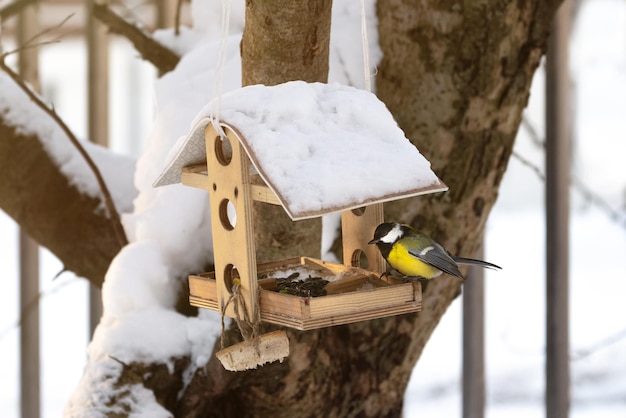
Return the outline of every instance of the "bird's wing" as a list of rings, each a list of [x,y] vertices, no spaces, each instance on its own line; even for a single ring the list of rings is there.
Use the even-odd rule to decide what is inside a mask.
[[[458,266],[443,247],[437,243],[433,243],[434,245],[423,247],[422,243],[419,240],[408,237],[402,240],[407,240],[406,244],[409,254],[417,258],[423,262],[432,266],[450,275],[452,275],[464,280],[464,277],[459,270]]]

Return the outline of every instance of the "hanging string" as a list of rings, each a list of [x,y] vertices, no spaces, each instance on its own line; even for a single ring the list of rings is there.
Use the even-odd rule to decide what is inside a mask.
[[[225,345],[225,320],[224,320],[227,308],[232,302],[235,315],[234,318],[241,334],[245,341],[251,340],[255,343],[255,347],[258,353],[259,349],[257,336],[259,329],[259,324],[260,312],[258,303],[255,304],[255,312],[253,312],[254,318],[250,318],[247,311],[241,288],[240,280],[234,279],[235,283],[232,287],[231,294],[226,303],[221,310],[221,337],[220,339],[221,349],[224,349]]]
[[[369,92],[371,92],[371,76],[370,72],[369,51],[369,47],[367,33],[366,13],[365,6],[365,0],[360,0],[361,18],[361,31],[362,45],[364,61],[364,75],[365,89]]]
[[[220,123],[221,102],[222,98],[224,71],[228,41],[230,16],[231,12],[231,0],[222,0],[221,31],[220,43],[219,48],[216,66],[215,76],[213,82],[213,97],[217,97],[217,105],[215,108],[213,117],[211,119],[211,123],[216,132],[220,135],[221,138],[225,138],[226,135]]]

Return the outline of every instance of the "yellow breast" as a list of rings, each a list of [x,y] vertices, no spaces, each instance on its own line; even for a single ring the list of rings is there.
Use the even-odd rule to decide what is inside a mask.
[[[437,277],[442,273],[440,270],[425,263],[408,253],[407,249],[400,245],[394,245],[389,254],[387,260],[391,266],[405,276],[418,276],[427,279],[431,279]]]

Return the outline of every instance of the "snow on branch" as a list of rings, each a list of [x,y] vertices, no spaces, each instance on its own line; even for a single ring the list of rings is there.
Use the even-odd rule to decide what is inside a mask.
[[[164,46],[135,25],[128,22],[105,5],[95,2],[93,5],[93,16],[107,26],[110,31],[126,38],[130,41],[143,58],[151,63],[158,69],[160,73],[166,73],[174,69],[180,59],[178,55],[168,48]]]

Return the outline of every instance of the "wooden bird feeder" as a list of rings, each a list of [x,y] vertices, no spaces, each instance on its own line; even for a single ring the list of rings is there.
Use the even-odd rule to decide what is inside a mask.
[[[417,311],[421,309],[421,286],[419,281],[404,282],[380,274],[385,271],[385,262],[375,245],[368,245],[378,224],[383,222],[383,202],[448,189],[428,168],[432,178],[401,189],[377,191],[375,195],[369,194],[367,180],[360,184],[358,178],[367,176],[367,171],[354,174],[363,190],[336,191],[343,179],[335,177],[333,185],[315,184],[316,178],[295,187],[310,188],[310,197],[294,201],[276,173],[276,165],[285,164],[278,150],[272,161],[263,156],[263,141],[257,138],[259,131],[267,136],[266,127],[257,121],[264,119],[254,112],[272,112],[270,99],[266,102],[269,109],[246,108],[244,99],[228,101],[229,95],[222,98],[221,126],[227,137],[221,137],[211,122],[212,109],[206,109],[207,117],[200,118],[175,158],[155,184],[161,185],[179,182],[209,191],[210,200],[215,272],[189,276],[190,303],[195,306],[223,312],[225,316],[236,317],[235,307],[228,303],[235,283],[239,283],[247,317],[254,318],[257,312],[260,320],[301,330],[307,330]],[[256,259],[252,210],[253,202],[282,206],[293,221],[340,211],[343,245],[343,264],[331,263],[308,257],[290,258],[257,265]],[[333,108],[335,112],[322,116],[329,122],[321,125],[335,126],[331,120],[339,115],[344,118],[354,104],[367,100],[377,100],[373,94],[345,86],[315,83],[293,82],[273,87],[253,86],[240,89],[239,96],[247,89],[263,89],[266,96],[276,90],[279,95],[291,84],[294,89],[316,89],[316,94],[352,94],[356,97],[346,110],[340,109],[345,100]],[[375,155],[360,165],[350,162],[353,167],[360,169],[381,158],[390,163],[392,170],[373,173],[377,176],[394,175],[393,155],[406,159],[406,151],[410,150],[423,159],[396,126],[402,137],[398,143],[383,144],[383,149],[390,155],[380,155],[381,148],[368,143],[366,138],[356,144],[367,152],[370,147]],[[321,174],[348,162],[344,154],[319,146],[323,156],[315,156]],[[329,199],[316,207],[301,203],[313,200],[328,187],[333,187],[334,195],[351,198],[340,201]],[[316,132],[321,141],[342,141],[348,134],[335,130],[331,132]],[[277,140],[297,141],[292,129],[285,139],[279,131]],[[376,112],[387,112],[388,118],[393,119],[383,104]],[[361,259],[367,259],[367,269],[362,268]],[[307,160],[300,157],[299,165],[306,165]],[[236,109],[229,113],[230,106]]]

